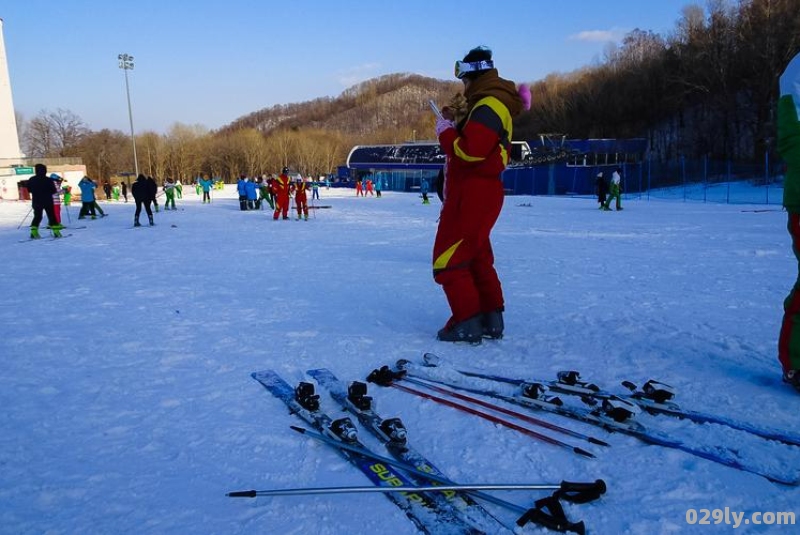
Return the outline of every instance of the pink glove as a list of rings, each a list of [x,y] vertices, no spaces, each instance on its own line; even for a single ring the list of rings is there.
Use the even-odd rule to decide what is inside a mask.
[[[438,138],[444,130],[450,128],[455,128],[455,125],[453,121],[443,118],[436,118],[435,131]]]

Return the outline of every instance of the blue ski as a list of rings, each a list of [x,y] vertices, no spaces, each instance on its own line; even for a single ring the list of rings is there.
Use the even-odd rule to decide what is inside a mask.
[[[648,428],[630,418],[633,414],[620,412],[627,406],[614,405],[617,398],[604,399],[604,409],[588,409],[562,404],[560,400],[544,397],[540,389],[531,387],[538,386],[524,382],[520,384],[513,383],[519,389],[511,395],[496,389],[470,385],[431,373],[429,369],[402,360],[399,367],[417,384],[424,384],[423,381],[501,400],[535,410],[542,410],[601,427],[611,432],[617,432],[631,436],[646,443],[679,450],[713,462],[758,475],[776,483],[791,486],[799,486],[800,482],[797,478],[789,479],[781,475],[770,473],[744,463],[729,449],[717,449],[709,451],[695,447]]]
[[[273,395],[285,403],[291,412],[330,439],[364,450],[368,449],[358,440],[356,429],[348,418],[334,420],[319,409],[319,396],[314,393],[312,383],[301,383],[295,390],[272,370],[253,372],[251,376],[260,383]],[[420,531],[431,534],[477,534],[482,532],[471,527],[455,515],[452,511],[444,510],[426,494],[414,492],[385,493],[385,496],[404,512]],[[417,486],[407,476],[387,465],[345,449],[337,448],[338,453],[362,472],[377,486],[394,487]]]
[[[749,423],[722,416],[685,409],[673,402],[656,399],[647,390],[647,385],[640,391],[631,382],[622,383],[633,392],[629,394],[617,395],[600,389],[595,385],[581,381],[578,374],[574,372],[562,373],[558,380],[518,379],[464,369],[455,369],[462,375],[515,385],[532,384],[543,384],[550,392],[579,396],[585,401],[621,398],[636,404],[648,413],[666,415],[699,423],[710,423],[722,425],[767,439],[795,446],[800,446],[800,436],[783,431],[761,428]],[[438,359],[432,353],[425,353],[424,360],[431,365]]]
[[[366,395],[366,384],[359,382],[350,383],[349,387],[341,381],[328,369],[313,369],[306,372],[330,393],[331,397],[345,409],[355,416],[363,426],[383,443],[391,455],[400,461],[414,467],[419,471],[446,479],[445,475],[432,463],[408,443],[406,430],[399,418],[384,419],[374,411],[372,399]],[[438,502],[444,502],[464,515],[465,519],[477,528],[490,533],[511,533],[511,529],[505,528],[487,511],[468,495],[451,491],[432,494]],[[428,484],[428,481],[416,481],[417,485]]]

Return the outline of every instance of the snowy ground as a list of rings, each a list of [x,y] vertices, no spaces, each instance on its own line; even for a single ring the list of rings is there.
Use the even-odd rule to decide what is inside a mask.
[[[307,534],[414,533],[414,527],[390,501],[379,495],[233,499],[224,494],[234,490],[368,484],[366,478],[327,447],[288,430],[300,422],[249,376],[252,371],[273,368],[295,384],[308,368],[329,367],[344,380],[364,379],[371,369],[432,351],[449,361],[512,376],[548,378],[563,369],[579,369],[586,378],[615,391],[622,380],[658,379],[676,386],[681,405],[797,432],[797,394],[780,384],[776,348],[782,302],[796,275],[783,213],[776,207],[626,200],[623,212],[599,212],[591,199],[509,197],[492,238],[506,297],[506,338],[474,347],[440,343],[433,338],[449,315],[445,298],[431,278],[430,257],[439,201],[424,207],[417,195],[387,192],[382,199],[353,197],[353,190],[322,190],[322,204],[309,221],[272,221],[267,212],[240,212],[231,186],[205,206],[192,191],[178,204],[180,211],[156,213],[156,227],[132,229],[133,203],[102,203],[110,217],[92,221],[63,241],[21,242],[28,230],[16,228],[31,206],[25,202],[0,202],[0,246],[2,250],[0,366],[0,533]],[[588,460],[509,430],[395,390],[370,386],[380,414],[403,418],[413,444],[457,482],[511,483],[606,479],[609,492],[597,503],[567,506],[567,514],[597,534],[746,533],[796,533],[796,526],[691,526],[685,521],[688,509],[799,513],[800,491],[676,451],[649,445],[550,416],[541,417],[604,438],[611,449],[576,443],[598,455]],[[647,424],[705,443],[736,446],[747,459],[800,477],[800,450],[721,429],[647,416]],[[542,492],[510,492],[502,497],[529,506]],[[486,506],[509,525],[514,514]]]

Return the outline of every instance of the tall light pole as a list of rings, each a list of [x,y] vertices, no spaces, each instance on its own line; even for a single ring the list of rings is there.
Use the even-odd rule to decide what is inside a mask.
[[[132,114],[128,77],[128,70],[133,70],[134,66],[133,60],[134,60],[133,56],[126,54],[118,54],[119,68],[123,69],[125,74],[126,91],[130,125],[131,137],[132,138],[135,172],[137,177],[139,175],[138,160],[136,150],[136,146]]]

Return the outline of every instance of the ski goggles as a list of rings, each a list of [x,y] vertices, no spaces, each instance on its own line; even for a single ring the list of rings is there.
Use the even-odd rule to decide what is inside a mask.
[[[473,72],[477,72],[487,70],[494,68],[493,61],[491,60],[480,60],[482,61],[472,62],[456,61],[454,70],[456,78],[461,79],[467,74]]]

